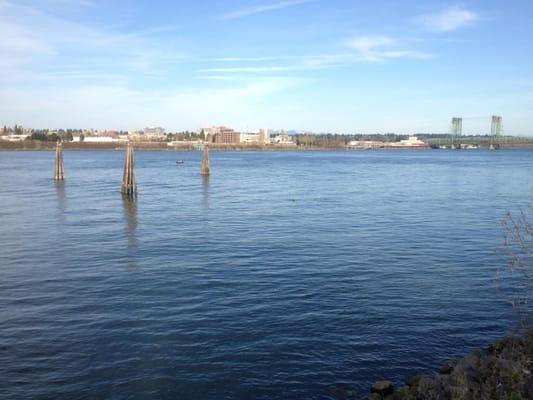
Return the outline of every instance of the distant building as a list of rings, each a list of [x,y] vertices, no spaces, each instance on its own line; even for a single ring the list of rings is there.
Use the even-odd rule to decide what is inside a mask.
[[[416,136],[409,136],[408,139],[401,140],[399,143],[400,146],[405,147],[428,147],[427,143],[423,141],[418,139]]]
[[[84,138],[84,142],[91,143],[108,143],[119,142],[119,139],[117,138],[112,137],[108,136],[87,136]],[[79,142],[79,138],[78,136],[78,140]]]
[[[153,137],[158,136],[160,137],[165,136],[165,129],[161,127],[157,127],[151,126],[152,127],[148,127],[144,128],[144,134],[146,135],[155,136]]]
[[[6,127],[0,127],[0,140],[9,141],[22,141],[31,136],[32,132],[32,128],[25,128],[21,125],[14,125],[14,127],[10,129]]]
[[[17,141],[23,141],[31,135],[25,134],[17,135],[13,134],[11,135],[2,135],[0,139],[1,140],[14,142]]]
[[[259,142],[263,144],[270,144],[270,135],[268,129],[262,128],[259,132]]]
[[[290,137],[286,134],[284,130],[282,129],[279,135],[274,138],[274,142],[278,144],[290,145],[294,145],[295,144]]]
[[[349,147],[358,148],[423,148],[428,147],[427,143],[419,139],[415,136],[409,136],[408,139],[401,140],[398,142],[388,142],[372,140],[350,141],[348,145]]]
[[[126,139],[133,141],[156,142],[165,141],[166,137],[165,129],[160,127],[147,127],[140,131],[129,131]],[[121,139],[125,139],[125,137],[119,136]]]
[[[255,144],[260,143],[260,134],[258,133],[241,133],[240,136],[240,142],[242,143]]]
[[[117,138],[119,137],[119,133],[120,132],[111,130],[107,130],[98,133],[98,136],[102,137],[106,137]]]
[[[93,128],[89,128],[91,129],[83,129],[82,132],[85,137],[92,136],[93,136],[97,135],[98,131]]]
[[[219,144],[224,144],[239,143],[240,141],[240,133],[236,132],[231,128],[227,127],[221,127],[220,126],[219,131],[216,135],[216,143]]]

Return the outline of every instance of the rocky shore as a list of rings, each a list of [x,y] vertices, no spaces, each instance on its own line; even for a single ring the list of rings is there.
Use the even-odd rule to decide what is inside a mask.
[[[492,343],[486,350],[473,352],[459,360],[450,360],[441,367],[439,372],[431,376],[416,375],[406,380],[406,385],[396,389],[391,381],[380,381],[373,384],[370,389],[369,400],[376,400],[494,400],[506,399],[513,400],[520,400],[533,399],[533,329],[519,337],[512,337]]]

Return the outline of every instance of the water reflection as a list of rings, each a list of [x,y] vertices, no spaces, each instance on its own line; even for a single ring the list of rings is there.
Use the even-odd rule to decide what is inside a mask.
[[[134,249],[138,248],[139,244],[138,239],[136,235],[136,231],[138,223],[137,218],[137,203],[136,199],[128,196],[122,195],[123,201],[124,214],[126,221],[126,233],[128,240],[128,244],[130,249]]]
[[[63,181],[55,181],[55,185],[57,197],[58,215],[58,217],[61,223],[64,223],[66,220],[66,203],[65,186],[65,182]]]
[[[208,175],[201,175],[202,179],[202,199],[203,211],[205,212],[209,210],[209,182],[210,176]]]

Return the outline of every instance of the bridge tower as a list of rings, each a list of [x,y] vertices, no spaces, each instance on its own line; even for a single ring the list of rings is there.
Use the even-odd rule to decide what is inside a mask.
[[[493,115],[491,119],[491,139],[493,143],[494,146],[498,147],[500,143],[503,130],[502,121],[502,117],[500,116]]]
[[[455,149],[458,145],[460,147],[459,137],[462,135],[462,118],[458,117],[454,117],[452,118],[451,127],[451,134],[452,140],[451,147]]]

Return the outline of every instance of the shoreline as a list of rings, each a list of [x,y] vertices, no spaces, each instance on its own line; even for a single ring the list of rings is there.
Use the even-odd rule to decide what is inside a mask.
[[[494,341],[483,350],[474,351],[457,360],[449,360],[442,365],[439,371],[430,376],[419,374],[406,378],[404,385],[396,389],[392,381],[378,381],[371,385],[368,400],[408,400],[431,399],[439,400],[502,399],[514,399],[518,400],[533,399],[533,328],[519,336],[510,336],[504,339]]]
[[[290,146],[275,144],[267,145],[245,144],[209,144],[209,151],[235,151],[283,152],[300,151],[308,152],[317,151],[344,151],[348,152],[357,151],[376,151],[383,150],[392,151],[415,150],[443,150],[441,149],[433,149],[429,147],[391,147],[367,149],[360,149],[351,147],[339,146],[335,147],[301,146],[294,145]],[[0,151],[50,151],[55,150],[56,142],[27,141],[9,142],[10,141],[0,141]],[[63,148],[68,151],[123,151],[126,147],[126,142],[122,143],[95,143],[63,142]],[[168,146],[167,142],[133,142],[136,151],[170,151],[174,152],[193,151],[198,151],[198,143],[184,144],[177,146]],[[533,149],[533,144],[516,144],[514,145],[503,145],[500,149]],[[469,149],[464,151],[489,150],[485,146],[478,149]]]

